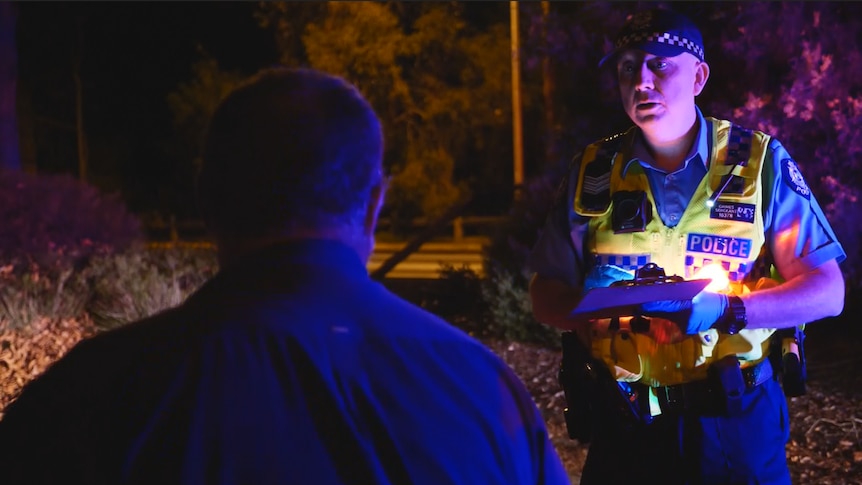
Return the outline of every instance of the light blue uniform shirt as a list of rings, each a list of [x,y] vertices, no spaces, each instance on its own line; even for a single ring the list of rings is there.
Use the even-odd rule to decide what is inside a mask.
[[[633,162],[637,162],[643,167],[648,179],[656,204],[656,210],[664,225],[668,227],[676,226],[703,177],[707,174],[711,140],[706,120],[696,107],[699,127],[696,141],[692,146],[684,162],[683,167],[672,173],[668,173],[663,170],[654,167],[655,161],[644,144],[642,133],[638,131],[631,149],[632,156],[623,171],[624,176]]]
[[[832,260],[843,261],[846,255],[814,196],[809,190],[794,161],[778,140],[772,138],[769,143],[763,168],[762,181],[764,204],[765,239],[779,273],[785,279],[790,279]],[[572,202],[579,171],[577,164],[569,174],[567,195],[553,209],[530,254],[527,263],[529,272],[564,282],[573,287],[582,287],[584,276],[592,264],[585,251],[589,219],[574,213]],[[632,163],[638,162],[645,169],[656,204],[656,211],[664,224],[670,228],[676,225],[703,177],[707,173],[712,154],[710,128],[701,111],[697,109],[699,128],[696,140],[682,168],[669,174],[649,165],[653,160],[643,143],[639,129],[630,147],[622,147],[621,151],[632,155],[624,169],[628,170]],[[794,237],[775,237],[776,234],[788,234]]]

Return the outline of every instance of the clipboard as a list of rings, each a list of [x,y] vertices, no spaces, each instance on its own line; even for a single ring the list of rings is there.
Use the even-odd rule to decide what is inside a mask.
[[[710,278],[693,280],[670,282],[656,282],[638,285],[612,286],[595,288],[587,292],[576,308],[570,313],[570,317],[577,317],[581,319],[608,318],[634,315],[638,312],[641,304],[653,301],[666,300],[688,300],[694,297],[710,284]]]

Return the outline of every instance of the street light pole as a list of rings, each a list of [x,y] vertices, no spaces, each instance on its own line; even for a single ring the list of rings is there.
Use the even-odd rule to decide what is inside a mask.
[[[520,192],[523,181],[523,162],[521,106],[520,89],[520,75],[518,23],[518,1],[511,0],[510,6],[511,45],[512,97],[513,133],[513,159],[514,163],[513,178],[513,184],[514,192],[517,197]]]

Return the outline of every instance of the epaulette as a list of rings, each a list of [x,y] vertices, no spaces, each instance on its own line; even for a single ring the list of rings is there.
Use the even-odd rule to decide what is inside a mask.
[[[728,137],[728,146],[727,157],[723,165],[736,165],[747,166],[750,155],[753,133],[752,131],[732,122]]]
[[[724,161],[724,165],[734,167],[738,166],[747,167],[751,153],[753,135],[753,131],[731,122],[728,137],[728,143],[726,159]],[[732,176],[730,181],[726,183],[722,179],[722,185],[725,186],[723,193],[728,194],[741,194],[744,189],[744,181],[742,177],[736,176]]]
[[[587,214],[600,214],[605,212],[609,206],[611,201],[610,182],[613,161],[621,146],[625,133],[623,132],[603,139],[593,144],[595,148],[595,155],[583,168],[582,185],[579,190],[580,204],[575,203]]]

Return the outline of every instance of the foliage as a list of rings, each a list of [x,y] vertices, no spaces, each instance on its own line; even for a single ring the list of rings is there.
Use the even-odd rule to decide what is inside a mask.
[[[524,4],[523,11],[526,25],[522,50],[524,82],[526,86],[550,84],[541,94],[525,89],[525,96],[550,98],[541,103],[537,98],[525,104],[524,118],[535,122],[525,122],[525,140],[542,140],[549,137],[553,146],[551,158],[534,160],[532,165],[537,168],[527,175],[538,175],[547,170],[556,170],[567,163],[577,151],[596,139],[624,130],[631,124],[621,107],[615,79],[611,70],[598,68],[598,62],[611,47],[613,36],[629,12],[638,6],[632,2],[550,2],[547,14],[542,11],[538,2]],[[539,121],[549,114],[552,119],[550,127]]]
[[[0,231],[0,262],[13,265],[16,271],[31,271],[33,264],[40,271],[59,271],[60,275],[68,269],[82,266],[89,257],[123,249],[141,239],[140,224],[117,196],[103,194],[93,187],[66,175],[36,175],[15,171],[0,171]]]
[[[141,239],[140,224],[117,197],[102,194],[96,189],[67,175],[36,175],[15,171],[0,171],[0,219],[4,222],[0,227],[0,319],[13,328],[28,325],[39,317],[66,318],[79,316],[91,294],[87,280],[89,259],[124,249]]]
[[[387,285],[392,291],[409,301],[440,317],[473,336],[480,339],[532,343],[552,348],[559,345],[559,335],[556,330],[536,322],[532,316],[529,297],[522,284],[518,283],[512,274],[496,267],[487,277],[480,277],[472,270],[466,267],[445,266],[438,280],[410,280],[403,283],[399,280],[388,280]]]
[[[413,219],[424,216],[434,219],[441,216],[450,207],[456,204],[461,194],[467,191],[465,187],[458,188],[450,183],[429,183],[429,180],[452,180],[454,162],[447,152],[438,149],[427,153],[422,158],[411,149],[405,167],[395,176],[386,198],[392,201],[389,205],[388,216],[395,234],[406,233]]]
[[[487,305],[481,296],[481,287],[482,281],[476,273],[466,267],[458,268],[447,266],[441,270],[440,278],[433,283],[421,288],[421,297],[417,299],[417,293],[409,294],[402,294],[402,296],[474,336],[482,336],[486,334]]]
[[[307,56],[302,37],[307,25],[314,21],[318,21],[325,15],[327,8],[327,2],[267,2],[261,1],[252,15],[260,27],[269,31],[273,34],[282,65],[295,67],[308,65]]]
[[[509,341],[536,343],[552,347],[559,345],[559,332],[551,327],[542,324],[533,319],[530,296],[525,286],[517,276],[503,269],[491,265],[488,276],[483,282],[481,289],[483,298],[488,308],[489,313],[488,324],[485,334],[495,338],[500,338]]]
[[[712,103],[711,110],[743,124],[773,134],[783,143],[798,164],[836,232],[849,257],[844,267],[849,286],[858,288],[862,283],[862,269],[859,257],[862,253],[862,216],[854,208],[862,190],[862,173],[859,166],[862,146],[862,54],[846,46],[856,44],[862,21],[860,5],[850,4],[780,2],[740,5],[724,14],[729,26],[721,36],[721,51],[730,56],[741,55],[744,72],[759,73],[744,83],[737,83],[727,95],[728,101],[719,100]],[[777,79],[770,76],[768,70],[758,67],[767,62],[772,73],[778,73]],[[785,42],[789,35],[799,38],[801,42]]]
[[[258,15],[262,26],[272,29],[282,50],[282,63],[307,65],[342,76],[358,86],[381,117],[387,139],[386,161],[393,171],[393,188],[384,212],[396,219],[407,219],[420,215],[434,217],[465,195],[466,183],[481,176],[488,184],[502,185],[509,181],[490,163],[474,163],[477,155],[492,160],[509,158],[504,128],[508,126],[508,39],[500,25],[492,25],[483,30],[471,29],[463,17],[463,5],[456,2],[438,3],[327,2],[324,7],[317,5],[301,6],[264,2]],[[297,23],[294,15],[301,15],[307,25]]]
[[[202,145],[202,138],[210,119],[221,100],[245,78],[242,74],[235,72],[227,72],[220,70],[217,60],[200,48],[199,52],[202,58],[192,66],[194,78],[187,82],[180,83],[176,89],[168,95],[167,100],[173,115],[173,123],[176,131],[192,142],[191,153],[196,155],[200,153]]]
[[[178,305],[216,273],[218,267],[215,252],[212,248],[191,248],[182,246],[163,248],[139,248],[117,254],[96,258],[91,265],[91,279],[93,287],[93,296],[85,308],[95,323],[103,328],[112,328],[149,316]]]
[[[92,293],[86,278],[88,271],[78,270],[71,266],[42,267],[32,262],[21,269],[10,263],[0,268],[0,327],[12,329],[26,328],[43,317],[48,317],[61,320],[80,316]]]
[[[201,59],[192,66],[193,78],[189,81],[180,83],[174,91],[168,94],[167,101],[173,115],[174,140],[168,147],[175,162],[165,177],[177,191],[176,198],[170,205],[172,211],[189,214],[195,212],[196,206],[194,181],[200,166],[203,140],[209,121],[220,101],[226,97],[229,92],[241,83],[245,76],[238,72],[221,70],[216,59],[200,47],[197,48]]]
[[[45,318],[56,320],[81,317],[85,314],[102,329],[116,327],[154,314],[179,304],[216,273],[218,267],[215,252],[211,247],[144,247],[136,244],[123,252],[94,255],[78,267],[68,266],[42,267],[32,263],[22,269],[11,264],[0,267],[0,320],[5,328],[26,328]]]

